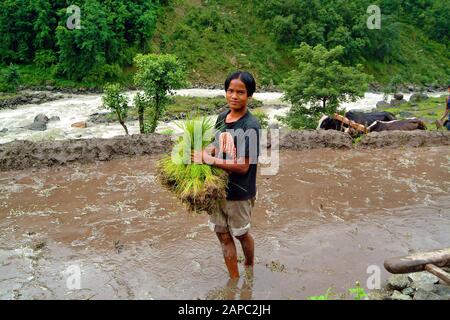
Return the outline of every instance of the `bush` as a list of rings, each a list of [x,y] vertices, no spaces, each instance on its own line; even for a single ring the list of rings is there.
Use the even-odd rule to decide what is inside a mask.
[[[252,112],[252,115],[256,117],[258,120],[260,124],[261,128],[263,128],[264,129],[268,127],[269,117],[264,111],[260,110],[256,110]]]
[[[2,77],[3,78],[0,82],[0,91],[12,92],[17,90],[17,88],[19,85],[21,81],[21,79],[18,66],[13,64],[9,64],[11,65],[9,66],[3,70]]]

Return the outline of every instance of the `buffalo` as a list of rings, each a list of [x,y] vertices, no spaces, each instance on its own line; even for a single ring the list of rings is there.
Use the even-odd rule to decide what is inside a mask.
[[[392,113],[386,112],[372,112],[368,113],[352,111],[345,112],[345,117],[352,121],[365,126],[368,127],[377,121],[389,121],[396,120],[396,117]],[[342,122],[333,118],[327,117],[329,116],[324,116],[319,122],[318,129],[331,130],[345,131],[346,127]]]
[[[391,131],[398,130],[402,131],[423,130],[428,130],[425,124],[422,120],[415,118],[402,120],[384,121],[377,121],[368,127],[369,131],[372,132]]]

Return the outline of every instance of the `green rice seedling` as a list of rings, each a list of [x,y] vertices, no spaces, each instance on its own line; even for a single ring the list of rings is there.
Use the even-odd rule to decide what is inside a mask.
[[[226,198],[226,190],[228,179],[228,175],[224,170],[204,164],[191,163],[191,152],[194,150],[201,150],[207,147],[213,140],[215,131],[213,122],[205,117],[196,117],[179,123],[180,128],[183,130],[183,134],[175,144],[171,156],[167,156],[160,160],[157,165],[158,178],[162,184],[177,196],[190,212],[200,213],[204,212],[211,213],[216,210],[219,203]]]

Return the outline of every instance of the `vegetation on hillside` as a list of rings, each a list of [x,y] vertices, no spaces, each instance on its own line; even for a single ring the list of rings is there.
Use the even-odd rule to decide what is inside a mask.
[[[247,1],[229,0],[83,0],[77,1],[80,11],[80,29],[66,27],[69,21],[75,26],[77,11],[67,10],[72,3],[67,0],[49,0],[25,1],[3,0],[0,15],[0,91],[12,91],[20,84],[35,86],[39,85],[101,87],[107,82],[118,81],[128,87],[132,86],[135,69],[133,59],[139,53],[174,53],[187,67],[188,79],[193,83],[222,83],[227,74],[236,69],[246,69],[255,74],[259,85],[281,84],[290,70],[296,66],[292,50],[305,43],[311,46],[321,45],[330,50],[340,45],[345,48],[340,62],[347,66],[362,64],[366,72],[374,76],[376,81],[387,85],[395,75],[403,82],[426,85],[445,84],[450,81],[449,22],[450,2],[446,0],[308,0],[251,0]],[[378,5],[381,10],[381,29],[370,30],[365,23],[371,14],[367,12],[368,5]],[[7,79],[14,74],[13,86]]]

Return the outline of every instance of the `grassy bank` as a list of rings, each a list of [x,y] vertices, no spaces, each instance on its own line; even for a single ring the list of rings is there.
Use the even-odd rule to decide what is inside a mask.
[[[414,117],[421,119],[425,121],[429,130],[437,130],[436,126],[434,123],[437,119],[441,118],[444,112],[445,108],[446,96],[442,96],[437,98],[430,98],[424,101],[413,103],[409,102],[395,107],[384,108],[381,110],[393,113],[398,119],[404,119]]]

